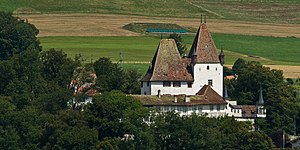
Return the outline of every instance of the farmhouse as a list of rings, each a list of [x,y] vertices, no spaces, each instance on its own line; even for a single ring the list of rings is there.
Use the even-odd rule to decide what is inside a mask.
[[[172,39],[162,39],[159,44],[152,61],[146,74],[141,80],[141,95],[133,96],[142,102],[145,107],[153,107],[163,112],[172,111],[178,112],[181,115],[191,115],[192,113],[201,114],[206,114],[210,117],[227,116],[232,116],[239,120],[243,121],[247,120],[254,121],[254,117],[266,117],[266,111],[263,106],[264,101],[261,93],[257,105],[237,105],[237,101],[230,101],[227,95],[227,91],[225,88],[224,97],[223,96],[223,81],[224,79],[223,74],[224,54],[222,50],[218,56],[218,53],[216,47],[206,24],[201,22],[200,26],[196,35],[192,46],[188,55],[181,57],[177,49],[176,42]]]

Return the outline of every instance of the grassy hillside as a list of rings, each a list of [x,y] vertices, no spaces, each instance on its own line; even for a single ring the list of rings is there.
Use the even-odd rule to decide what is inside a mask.
[[[160,40],[158,37],[142,36],[140,37],[41,37],[40,39],[44,50],[51,48],[63,49],[70,57],[74,57],[78,53],[82,54],[88,61],[97,59],[100,57],[109,57],[114,61],[118,61],[120,56],[120,52],[122,52],[124,62],[125,61],[135,61],[150,62]],[[236,59],[240,57],[249,60],[259,61],[265,64],[296,65],[300,65],[300,61],[299,59],[300,53],[299,49],[300,45],[300,39],[296,38],[278,38],[272,37],[252,36],[244,35],[222,34],[216,33],[212,35],[218,48],[222,48],[226,50],[226,64],[233,64]],[[183,36],[183,41],[189,49],[193,41],[194,36]]]
[[[108,0],[74,0],[70,1],[62,0],[49,0],[45,1],[33,0],[0,0],[0,10],[9,11],[14,11],[20,13],[24,12],[27,13],[33,12],[34,13],[97,13],[124,14],[129,14],[149,16],[161,16],[184,17],[195,17],[199,18],[200,14],[206,14],[211,18],[220,18],[238,20],[254,21],[273,22],[300,23],[300,0],[242,0],[230,0],[226,1],[222,0],[162,0]]]
[[[273,37],[259,36],[241,35],[229,34],[213,33],[212,35],[214,39],[216,46],[219,48],[246,55],[250,58],[256,59],[261,62],[265,64],[272,64],[293,65],[300,65],[300,53],[299,49],[300,45],[300,39],[291,37]],[[191,44],[195,36],[185,36],[184,39],[186,43]],[[263,59],[258,58],[262,57]]]

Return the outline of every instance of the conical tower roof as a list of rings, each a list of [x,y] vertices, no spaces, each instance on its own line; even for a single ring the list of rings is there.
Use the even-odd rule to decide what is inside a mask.
[[[179,53],[174,39],[162,39],[160,42],[151,64],[146,75],[145,75],[141,81],[193,81],[193,77],[192,76],[188,71],[181,58]]]
[[[262,88],[260,88],[260,92],[259,99],[257,103],[259,105],[264,105],[264,101],[262,92]]]
[[[196,63],[220,63],[218,56],[217,50],[215,44],[207,27],[206,23],[201,23],[198,30],[192,46],[189,54],[189,58],[192,58],[192,61]]]

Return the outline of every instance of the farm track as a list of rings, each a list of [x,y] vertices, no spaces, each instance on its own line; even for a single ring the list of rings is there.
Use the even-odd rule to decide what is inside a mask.
[[[76,14],[42,14],[20,15],[16,15],[24,19],[28,19],[29,22],[34,24],[40,31],[39,36],[140,36],[141,34],[136,33],[128,31],[122,28],[124,25],[135,22],[148,23],[174,23],[186,27],[190,27],[197,28],[199,25],[200,19],[188,18],[178,18],[156,17],[137,16],[129,15],[100,14],[89,14],[80,13]],[[283,37],[292,36],[300,38],[300,24],[274,24],[254,22],[234,21],[218,19],[208,19],[207,23],[211,32],[219,33],[238,34],[254,35],[263,36],[270,36]]]

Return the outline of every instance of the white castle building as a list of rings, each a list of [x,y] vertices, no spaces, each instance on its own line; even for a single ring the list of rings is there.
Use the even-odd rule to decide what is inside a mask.
[[[230,101],[224,96],[223,98],[223,74],[224,54],[222,50],[218,56],[218,53],[216,47],[206,24],[201,22],[201,23],[188,56],[181,57],[178,51],[175,41],[172,39],[161,39],[150,66],[145,76],[141,80],[141,95],[135,95],[134,97],[142,102],[145,107],[154,107],[163,112],[169,111],[173,111],[177,112],[181,115],[191,115],[192,113],[201,114],[206,114],[211,117],[224,116],[232,116],[241,121],[247,120],[254,121],[254,117],[266,117],[266,111],[263,106],[262,92],[257,106],[253,105],[237,105],[237,101]]]

